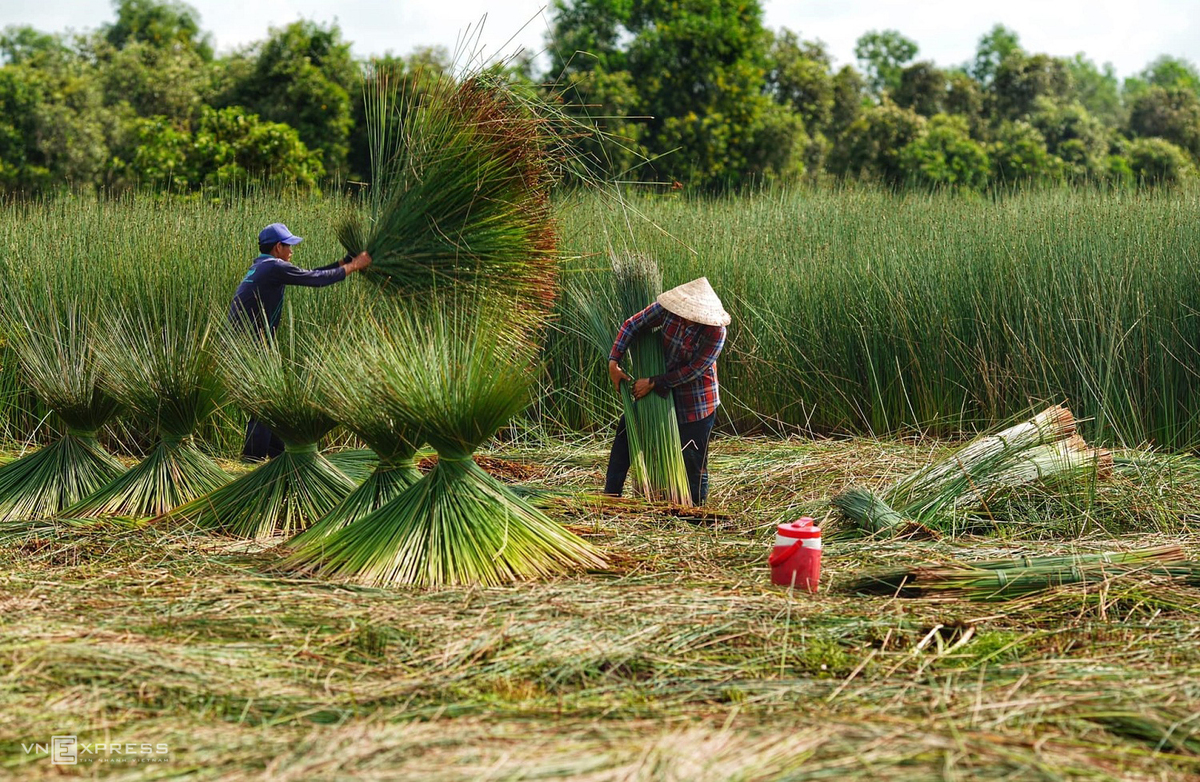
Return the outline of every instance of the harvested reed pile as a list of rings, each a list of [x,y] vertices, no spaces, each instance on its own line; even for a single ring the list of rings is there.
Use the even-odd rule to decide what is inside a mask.
[[[314,327],[295,321],[287,323],[281,338],[233,328],[223,333],[221,361],[231,398],[249,415],[264,423],[285,442],[285,452],[232,482],[164,514],[166,519],[191,521],[201,527],[240,537],[265,538],[277,533],[295,534],[326,514],[354,489],[354,483],[318,452],[319,440],[337,425],[321,406],[319,362],[316,353],[321,342]]]
[[[833,505],[860,528],[872,533],[895,533],[915,529],[937,530],[958,513],[987,506],[990,500],[1006,490],[1054,476],[1071,476],[1078,480],[1095,480],[1112,474],[1113,456],[1108,450],[1091,448],[1076,433],[1076,422],[1070,411],[1061,405],[1043,411],[1027,421],[978,438],[947,457],[903,478],[881,495],[859,487],[853,487],[832,498]]]
[[[375,362],[366,373],[377,397],[386,401],[390,415],[409,431],[421,431],[440,456],[428,474],[376,511],[325,536],[307,535],[298,538],[288,564],[330,577],[343,577],[375,585],[398,584],[425,586],[475,583],[493,585],[523,578],[550,576],[566,570],[603,566],[603,561],[588,545],[478,467],[471,454],[528,402],[533,348],[510,324],[476,300],[435,305],[427,312],[396,311],[384,321],[377,321],[377,349],[368,354]]]
[[[25,290],[29,297],[10,296],[10,342],[20,364],[24,380],[40,400],[66,428],[55,442],[0,468],[0,520],[29,520],[52,516],[97,491],[121,474],[124,467],[98,443],[97,433],[117,410],[117,402],[101,389],[95,352],[90,337],[92,327],[88,313],[78,304],[57,299],[48,287],[32,286]]]
[[[848,591],[864,594],[886,594],[909,598],[922,597],[961,598],[980,601],[1006,600],[1064,585],[1096,583],[1133,575],[1190,578],[1200,574],[1200,564],[1184,562],[1184,554],[1179,546],[1172,545],[1126,552],[1108,552],[1099,554],[995,560],[939,566],[920,566],[883,572],[860,577],[847,586]]]

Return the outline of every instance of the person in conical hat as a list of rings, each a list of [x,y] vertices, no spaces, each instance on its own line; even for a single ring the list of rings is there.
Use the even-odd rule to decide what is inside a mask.
[[[702,277],[660,294],[655,302],[623,323],[610,353],[608,369],[615,388],[623,381],[633,382],[632,395],[637,400],[653,392],[665,397],[673,391],[691,497],[694,505],[703,505],[707,495],[707,452],[719,399],[716,363],[724,344],[730,317],[706,278]],[[666,372],[656,377],[633,379],[619,365],[637,333],[653,328],[661,328]],[[620,496],[630,465],[624,417],[619,421],[608,464],[605,488],[605,494]]]

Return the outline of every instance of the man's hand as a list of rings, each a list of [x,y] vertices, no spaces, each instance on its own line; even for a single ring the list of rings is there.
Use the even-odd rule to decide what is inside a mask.
[[[632,393],[635,400],[639,400],[647,395],[653,390],[655,385],[653,381],[645,377],[634,382]]]
[[[608,366],[609,376],[613,383],[615,390],[619,391],[620,384],[622,380],[631,381],[634,379],[624,371],[616,361],[610,359]]]
[[[348,263],[342,266],[347,275],[360,271],[371,265],[372,259],[368,252],[364,251],[357,255]]]

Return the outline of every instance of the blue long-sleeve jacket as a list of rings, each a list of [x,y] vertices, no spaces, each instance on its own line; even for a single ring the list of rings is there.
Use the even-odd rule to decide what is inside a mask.
[[[250,268],[238,287],[230,306],[229,319],[232,324],[249,326],[258,331],[268,330],[273,334],[281,317],[286,286],[324,287],[344,280],[347,274],[338,262],[312,270],[306,270],[269,255],[260,255],[254,259]]]

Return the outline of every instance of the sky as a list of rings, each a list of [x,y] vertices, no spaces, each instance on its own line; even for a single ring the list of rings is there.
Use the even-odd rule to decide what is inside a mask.
[[[854,41],[867,30],[896,29],[919,44],[918,59],[930,59],[942,66],[960,65],[972,58],[979,37],[998,22],[1017,31],[1025,50],[1067,56],[1082,52],[1098,63],[1111,62],[1122,77],[1135,73],[1164,53],[1200,62],[1200,0],[916,0],[762,0],[766,27],[786,27],[825,42],[838,65],[853,63]],[[480,36],[464,50],[482,53],[485,58],[511,54],[521,48],[541,52],[549,20],[544,0],[190,0],[201,15],[202,27],[213,34],[219,52],[264,38],[268,28],[304,18],[322,22],[337,21],[358,56],[390,52],[404,56],[418,46],[441,45],[454,52],[465,37]],[[88,30],[114,19],[112,0],[0,0],[0,27],[26,24],[45,31]]]

